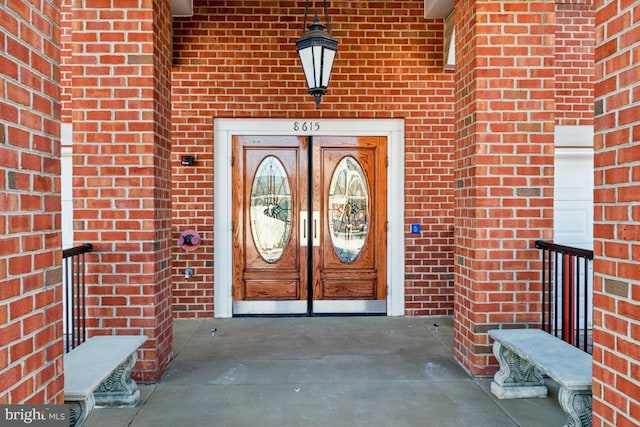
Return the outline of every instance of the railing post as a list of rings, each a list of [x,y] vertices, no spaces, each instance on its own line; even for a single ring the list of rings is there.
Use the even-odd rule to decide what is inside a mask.
[[[86,285],[85,278],[85,253],[92,252],[93,246],[88,243],[71,248],[63,250],[63,266],[64,270],[63,279],[63,288],[64,294],[63,303],[65,326],[65,352],[69,351],[82,343],[86,340],[86,312],[85,289]]]
[[[575,321],[574,304],[574,291],[573,286],[574,280],[573,273],[573,258],[567,253],[562,253],[562,274],[563,304],[562,329],[562,336],[563,340],[574,345],[575,345],[574,334]]]
[[[536,248],[541,250],[542,256],[542,269],[541,273],[542,285],[542,328],[546,331],[581,349],[586,352],[590,351],[589,338],[589,324],[588,319],[590,307],[589,300],[589,266],[593,259],[593,251],[556,244],[539,240],[534,243]],[[581,260],[583,260],[584,271],[581,270]],[[580,297],[584,298],[584,304],[580,304]],[[584,280],[580,282],[581,272],[584,276]],[[580,316],[584,317],[581,325]]]

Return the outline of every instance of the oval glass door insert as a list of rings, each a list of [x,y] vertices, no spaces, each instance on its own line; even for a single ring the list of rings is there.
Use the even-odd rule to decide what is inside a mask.
[[[332,244],[337,255],[344,263],[350,263],[356,260],[366,242],[369,229],[369,196],[367,179],[361,166],[355,158],[349,156],[342,159],[334,170],[329,189],[328,204],[328,221]]]
[[[268,263],[274,263],[279,260],[287,246],[291,232],[291,192],[288,177],[284,168],[280,161],[275,156],[267,156],[260,164],[254,177],[250,199],[250,218],[251,230],[254,244],[261,257]]]

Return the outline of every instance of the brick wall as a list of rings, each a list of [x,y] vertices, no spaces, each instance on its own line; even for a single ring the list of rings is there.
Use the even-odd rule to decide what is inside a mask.
[[[60,77],[61,87],[60,92],[61,114],[61,119],[62,123],[71,123],[72,101],[72,49],[73,45],[72,34],[72,24],[73,20],[72,9],[72,0],[60,0],[60,59]]]
[[[608,1],[597,0],[596,99],[595,177],[594,248],[594,343],[593,390],[594,426],[640,426],[640,274],[640,146],[638,142],[640,138],[640,62],[639,57],[640,27],[638,2]]]
[[[251,1],[231,9],[216,1],[197,4],[197,23],[177,20],[173,99],[174,163],[174,234],[170,237],[169,95],[168,91],[170,19],[166,3],[149,9],[103,8],[90,0],[72,10],[64,1],[62,7],[71,25],[61,33],[83,49],[64,78],[75,86],[68,99],[58,93],[59,10],[45,1],[37,10],[28,2],[14,1],[0,11],[0,43],[6,50],[0,61],[0,276],[0,403],[62,402],[62,340],[60,290],[59,99],[66,103],[62,117],[73,117],[78,154],[76,180],[79,240],[97,242],[91,273],[96,333],[144,333],[152,338],[144,353],[139,378],[154,380],[170,358],[170,249],[181,227],[201,223],[207,244],[192,257],[203,266],[204,277],[190,288],[176,279],[174,303],[179,316],[211,315],[211,271],[212,112],[218,117],[298,117],[301,111],[321,117],[402,117],[407,119],[407,222],[430,222],[420,240],[407,240],[407,314],[450,313],[451,250],[453,143],[452,75],[440,71],[441,22],[422,18],[421,2],[377,3],[360,10],[338,1],[332,8],[335,35],[341,40],[341,51],[330,90],[319,113],[306,93],[294,50],[283,52],[299,35],[299,9],[253,9]],[[589,1],[566,2],[554,11],[550,2],[476,2],[460,2],[457,21],[459,48],[456,94],[456,280],[456,355],[471,372],[482,374],[490,364],[484,331],[496,324],[535,324],[526,311],[536,311],[537,302],[531,293],[537,256],[517,244],[548,236],[550,123],[589,124],[587,82],[567,64],[553,82],[545,69],[554,64],[588,61],[585,40],[573,42],[567,33],[550,31],[548,25],[581,21],[575,35],[589,30]],[[640,274],[636,261],[640,256],[640,174],[638,170],[638,63],[635,49],[640,33],[632,3],[598,1],[596,159],[594,363],[594,425],[622,426],[640,424],[638,367]],[[202,153],[200,169],[195,173],[176,167],[180,153]],[[113,55],[100,55],[105,44],[116,48]],[[188,258],[178,251],[176,269]],[[515,45],[510,37],[525,38]]]
[[[568,126],[579,125],[593,125],[594,70],[595,30],[595,7],[592,1],[587,2],[581,1],[559,0],[556,7],[556,20],[557,30],[555,34],[556,96],[556,124]]]
[[[553,216],[553,149],[555,110],[555,3],[551,1],[495,1],[478,0],[457,3],[456,26],[457,59],[456,82],[456,137],[455,312],[454,356],[474,375],[490,374],[496,369],[486,330],[496,327],[534,325],[540,321],[539,254],[534,248],[534,240],[552,238]]]
[[[172,323],[171,306],[171,229],[170,106],[171,20],[168,2],[120,3],[87,0],[74,3],[70,16],[72,55],[66,62],[71,67],[72,98],[65,106],[71,108],[74,160],[74,228],[76,241],[94,243],[94,252],[88,256],[88,312],[91,334],[143,334],[149,337],[136,368],[136,376],[144,381],[155,381],[170,360]]]
[[[35,403],[63,403],[62,354],[61,249],[60,216],[59,72],[58,68],[59,50],[59,12],[56,2],[42,1],[37,8],[31,1],[17,0],[5,3],[0,10],[0,82],[0,338],[0,404]]]
[[[194,17],[174,19],[174,64],[172,77],[173,125],[173,240],[186,228],[195,228],[204,239],[198,251],[188,253],[174,249],[173,307],[177,317],[210,317],[213,313],[213,119],[217,117],[304,118],[400,118],[406,119],[406,223],[422,223],[422,233],[418,238],[406,237],[406,313],[410,315],[452,314],[453,136],[453,73],[442,70],[443,19],[425,19],[423,0],[356,3],[342,1],[330,3],[331,27],[340,44],[329,89],[318,112],[307,92],[294,41],[302,35],[303,3],[194,0]],[[195,154],[197,159],[195,168],[184,168],[178,165],[181,154]],[[187,265],[195,270],[196,276],[185,281],[184,269]]]

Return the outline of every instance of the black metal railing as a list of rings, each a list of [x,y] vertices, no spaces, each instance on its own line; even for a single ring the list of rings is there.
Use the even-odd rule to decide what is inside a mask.
[[[592,354],[592,292],[593,274],[592,270],[593,250],[580,249],[539,240],[535,244],[536,248],[542,250],[542,329],[551,334],[587,352]]]
[[[85,258],[85,254],[92,251],[92,245],[87,243],[79,246],[63,250],[63,297],[64,317],[65,352],[68,352],[82,343],[86,340],[86,331]]]

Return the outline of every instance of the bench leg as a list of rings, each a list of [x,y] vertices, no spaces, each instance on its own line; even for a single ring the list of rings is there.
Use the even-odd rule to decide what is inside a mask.
[[[547,389],[544,384],[544,380],[536,368],[527,361],[521,358],[499,342],[495,341],[493,347],[493,353],[499,362],[500,370],[494,375],[494,380],[491,384],[491,389],[494,395],[501,399],[522,398],[542,398],[547,397]]]
[[[140,393],[135,382],[131,377],[131,373],[137,359],[135,353],[113,371],[107,379],[102,382],[94,392],[96,406],[101,407],[132,407],[136,405],[139,400]]]
[[[558,397],[559,402],[565,413],[568,413],[568,419],[564,427],[592,427],[592,394],[590,390],[569,390],[561,386]]]
[[[69,427],[81,427],[84,423],[88,416],[93,410],[95,405],[94,400],[93,394],[89,394],[83,401],[65,401],[65,404],[69,406],[70,412]]]

